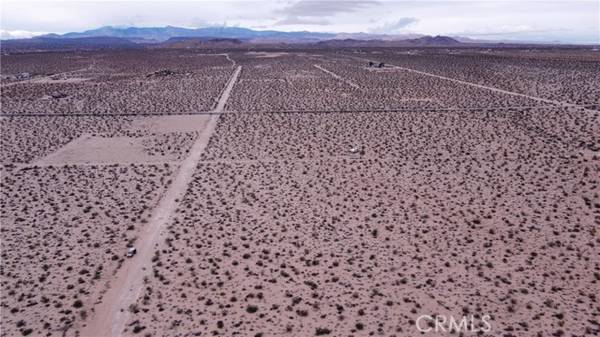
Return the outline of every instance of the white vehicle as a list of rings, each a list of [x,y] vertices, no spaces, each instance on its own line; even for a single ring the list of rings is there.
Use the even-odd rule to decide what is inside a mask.
[[[136,248],[132,247],[130,247],[127,252],[127,255],[126,256],[130,258],[131,257],[133,257],[136,253],[137,252]]]

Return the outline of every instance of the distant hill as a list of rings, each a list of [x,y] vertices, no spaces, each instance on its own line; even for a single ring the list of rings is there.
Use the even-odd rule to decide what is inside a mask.
[[[193,48],[220,47],[233,48],[250,44],[266,44],[285,48],[287,44],[300,44],[307,46],[326,48],[361,47],[454,47],[480,45],[485,45],[489,47],[496,45],[506,46],[493,41],[476,40],[458,36],[428,36],[417,34],[397,34],[343,33],[326,33],[303,31],[287,32],[272,30],[256,30],[239,27],[220,27],[186,28],[170,26],[162,27],[120,27],[107,26],[80,32],[73,32],[62,34],[49,34],[28,39],[2,40],[0,48],[3,52],[81,49],[150,48],[158,47],[179,48]],[[517,46],[517,41],[511,43]]]
[[[81,32],[74,32],[63,34],[51,34],[43,36],[49,38],[78,38],[101,37],[112,37],[125,39],[138,43],[157,43],[169,41],[172,43],[174,38],[228,39],[237,39],[244,42],[285,43],[307,43],[334,40],[340,40],[357,45],[366,44],[405,45],[397,41],[411,41],[410,44],[415,46],[454,45],[460,44],[459,41],[450,37],[440,36],[433,37],[416,34],[393,35],[383,34],[355,33],[343,33],[337,34],[302,31],[288,32],[269,30],[262,31],[238,27],[221,27],[187,28],[170,26],[162,27],[120,27],[107,26]],[[359,41],[369,41],[368,43]]]
[[[141,48],[143,46],[129,40],[115,37],[91,37],[71,38],[49,37],[33,37],[35,38],[22,39],[3,40],[0,46],[1,52],[36,51],[45,51],[68,50],[79,49],[77,50],[106,49]]]
[[[225,38],[246,40],[250,41],[255,40],[267,39],[272,40],[285,40],[291,42],[308,42],[334,38],[335,34],[325,33],[318,33],[305,31],[291,32],[286,32],[270,30],[261,31],[238,27],[216,27],[194,28],[186,28],[170,26],[162,27],[131,27],[123,28],[108,26],[82,32],[73,32],[60,35],[54,34],[50,37],[74,38],[106,36],[107,37],[115,37],[127,39],[145,40],[149,42],[163,42],[176,37],[218,38]]]
[[[14,52],[73,50],[114,49],[139,48],[233,48],[253,43],[275,44],[290,43],[309,45],[327,48],[362,47],[442,47],[467,45],[453,38],[442,36],[425,36],[412,39],[393,40],[343,39],[334,39],[314,41],[310,39],[296,37],[292,42],[285,38],[255,38],[199,37],[177,36],[159,42],[148,35],[144,38],[138,36],[129,38],[105,36],[71,37],[64,36],[75,36],[70,34],[60,35],[53,34],[27,39],[18,39],[1,41],[0,48],[3,53]]]
[[[317,45],[324,47],[401,47],[440,47],[459,46],[464,44],[454,38],[443,36],[437,36],[433,37],[429,36],[418,37],[418,38],[399,40],[368,40],[346,39],[336,39],[317,42]]]
[[[216,41],[220,39],[233,39],[245,43],[274,44],[280,45],[291,44],[315,44],[322,47],[362,47],[411,47],[476,45],[499,45],[540,44],[540,43],[521,41],[496,41],[477,39],[459,36],[428,36],[420,34],[377,34],[360,32],[354,33],[330,33],[303,31],[288,32],[273,30],[256,30],[240,27],[219,26],[198,28],[188,28],[171,26],[159,27],[123,27],[106,26],[81,32],[71,32],[63,34],[48,34],[28,39],[2,40],[3,49],[46,49],[99,48],[133,48],[164,43],[168,46],[176,46],[181,43],[185,49],[194,45],[203,46],[207,44],[226,44],[234,41]],[[171,40],[180,38],[192,38],[201,39],[196,41]],[[71,41],[67,39],[82,39]]]
[[[155,45],[156,47],[177,48],[202,48],[206,47],[213,48],[218,48],[235,47],[240,45],[244,42],[240,39],[226,38],[208,38],[186,37],[173,37],[164,42]]]
[[[419,46],[419,45],[426,46],[453,46],[462,44],[461,42],[453,38],[445,36],[438,36],[440,35],[434,37],[428,36],[421,37],[416,39],[404,40],[404,42],[408,42],[414,45]]]

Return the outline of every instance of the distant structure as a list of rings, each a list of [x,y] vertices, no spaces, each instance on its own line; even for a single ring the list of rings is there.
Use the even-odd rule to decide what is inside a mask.
[[[381,62],[380,63],[376,65],[376,63],[371,61],[368,62],[368,67],[370,68],[372,67],[383,68],[385,67],[385,63]]]
[[[20,73],[16,75],[15,74],[16,79],[20,80],[25,79],[29,79],[31,77],[30,74],[31,73],[25,72],[24,73]]]

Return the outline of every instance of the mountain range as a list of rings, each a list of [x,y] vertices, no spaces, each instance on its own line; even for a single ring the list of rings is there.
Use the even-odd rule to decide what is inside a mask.
[[[314,42],[334,38],[336,34],[303,31],[293,32],[286,32],[271,30],[267,30],[261,31],[238,27],[225,27],[185,28],[172,26],[160,27],[120,27],[106,26],[101,28],[80,32],[73,32],[60,35],[58,34],[49,34],[41,37],[70,38],[99,37],[98,36],[123,38],[140,42],[154,43],[167,41],[172,38],[181,37],[214,38],[227,38],[244,40],[248,41],[265,40],[273,40],[293,42]]]
[[[223,26],[219,27],[187,28],[170,26],[162,27],[121,27],[105,26],[100,28],[79,32],[71,32],[63,34],[48,34],[27,39],[3,40],[1,44],[2,52],[15,51],[80,49],[133,48],[155,47],[190,48],[209,46],[222,46],[229,47],[243,45],[250,43],[269,44],[308,44],[320,47],[450,47],[476,43],[480,44],[489,42],[460,37],[435,36],[435,37],[416,34],[390,35],[386,34],[352,33],[328,33],[303,31],[287,32],[272,30],[255,30],[247,28]]]

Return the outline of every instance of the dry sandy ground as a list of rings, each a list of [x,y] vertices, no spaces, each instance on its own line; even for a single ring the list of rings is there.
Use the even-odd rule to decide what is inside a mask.
[[[110,165],[106,166],[69,166],[32,168],[3,172],[0,189],[1,222],[2,280],[2,336],[35,335],[74,335],[73,325],[78,321],[86,319],[95,302],[112,280],[114,272],[124,263],[127,247],[134,244],[140,231],[144,227],[164,188],[169,185],[173,167],[161,165]]]
[[[342,81],[343,81],[352,87],[357,88],[355,89],[360,89],[360,86],[349,80],[345,79],[342,77],[330,71],[319,65],[315,64],[314,66],[319,69],[339,80]]]
[[[159,116],[134,119],[131,125],[131,131],[140,130],[145,130],[149,132],[159,133],[178,132],[194,132],[203,130],[209,119],[206,115],[174,115],[172,116],[169,115],[165,116]]]
[[[360,57],[374,58],[380,61],[410,69],[444,77],[496,88],[513,92],[565,103],[579,105],[591,105],[598,109],[600,99],[597,75],[600,70],[600,54],[583,49],[571,52],[555,52],[538,50],[488,51],[456,51],[452,52],[430,49],[423,49],[412,55],[401,55],[389,50],[383,50],[379,54],[359,53]]]
[[[151,274],[130,318],[126,335],[177,336],[199,335],[288,336],[362,336],[375,335],[394,336],[451,335],[446,332],[421,334],[415,324],[420,315],[454,317],[475,315],[476,329],[483,329],[481,317],[488,314],[492,330],[484,334],[462,330],[465,336],[539,336],[593,335],[599,328],[596,322],[599,272],[600,158],[581,145],[597,142],[598,115],[579,110],[554,109],[496,113],[482,111],[429,113],[231,114],[223,116],[167,235],[164,246],[155,252]],[[351,147],[359,147],[360,155],[350,153]]]
[[[376,72],[365,66],[366,60],[358,60],[337,55],[319,60],[317,65],[314,58],[295,54],[289,54],[272,60],[248,61],[249,65],[245,67],[227,108],[232,111],[247,112],[273,112],[290,111],[319,112],[391,110],[457,108],[504,107],[536,106],[556,104],[548,100],[533,98],[528,95],[454,79],[418,71],[408,71],[401,67],[392,68],[396,71]]]
[[[123,164],[141,162],[149,163],[154,161],[159,162],[171,161],[175,159],[171,156],[152,156],[143,152],[143,144],[144,138],[124,137],[96,137],[89,135],[84,135],[49,155],[34,163],[34,165],[58,165],[102,163],[121,163]]]
[[[47,155],[29,164],[18,165],[2,172],[1,205],[3,271],[2,276],[2,336],[22,335],[76,335],[82,321],[89,320],[103,295],[115,285],[118,270],[136,268],[135,262],[124,258],[127,246],[137,246],[138,239],[146,232],[154,210],[167,187],[171,186],[180,160],[178,154],[187,154],[197,136],[206,126],[211,116],[197,116],[172,116],[127,118],[109,125],[118,125],[120,128],[104,129],[81,123],[80,131],[105,131],[105,133],[85,133]],[[11,138],[12,148],[19,148],[18,138]],[[182,142],[177,142],[179,135],[190,135],[191,141],[184,137]],[[19,261],[26,257],[29,262],[24,268]],[[9,124],[21,121],[7,118]],[[58,119],[64,122],[71,122],[69,118]]]
[[[140,238],[139,252],[136,257],[136,264],[120,270],[115,276],[114,281],[103,298],[100,304],[96,307],[90,321],[83,324],[82,335],[107,336],[119,336],[124,329],[130,313],[130,307],[141,294],[151,266],[154,253],[162,244],[164,240],[164,227],[169,223],[181,199],[185,194],[190,183],[197,164],[201,157],[215,129],[220,114],[223,110],[233,87],[241,71],[241,66],[238,66],[222,92],[212,115],[205,117],[209,120],[193,145],[188,156],[182,161],[178,171],[169,187],[154,210],[148,225]]]
[[[185,336],[189,335],[298,336],[330,335],[335,336],[421,336],[414,323],[420,315],[490,315],[493,330],[485,336],[592,335],[598,328],[593,319],[597,314],[598,246],[600,162],[577,154],[573,144],[596,137],[592,131],[571,132],[579,141],[558,140],[521,125],[515,116],[491,116],[484,113],[440,113],[427,115],[410,113],[225,115],[220,124],[173,223],[168,228],[165,247],[155,253],[152,276],[148,278],[144,294],[133,308],[127,335]],[[358,141],[363,152],[358,158],[347,151]],[[561,111],[540,116],[560,120]]]
[[[155,254],[152,276],[148,278],[145,291],[134,308],[127,335],[183,336],[187,335],[312,336],[327,333],[334,336],[392,335],[420,336],[413,322],[421,315],[491,315],[493,332],[485,335],[546,335],[570,333],[582,335],[597,328],[593,323],[581,321],[581,317],[593,317],[596,308],[598,237],[594,230],[598,210],[581,197],[597,200],[595,177],[568,180],[567,174],[556,174],[541,181],[543,185],[510,183],[516,178],[535,182],[535,169],[570,168],[581,178],[587,170],[598,170],[598,164],[554,159],[543,165],[527,164],[520,160],[489,162],[486,154],[426,163],[411,159],[323,161],[307,163],[289,162],[237,164],[202,164],[166,238],[167,245]]]
[[[139,62],[114,63],[120,58],[94,56],[100,67],[112,66],[113,74],[128,71],[143,74],[173,65],[172,57],[183,60],[182,73],[193,71],[198,64],[242,65],[229,71],[229,81],[207,79],[201,86],[223,84],[201,99],[211,98],[214,115],[134,117],[5,117],[0,120],[2,171],[0,200],[2,247],[1,336],[208,336],[592,336],[600,334],[598,296],[600,280],[600,113],[572,106],[574,97],[590,97],[589,92],[574,96],[568,82],[564,97],[547,88],[567,73],[546,67],[540,79],[546,87],[538,93],[520,89],[519,85],[496,87],[486,79],[454,78],[443,62],[421,61],[432,69],[410,66],[414,60],[401,58],[403,68],[379,73],[345,57],[323,53],[320,62],[299,52],[261,58],[241,52],[208,59],[189,51],[169,51],[174,54],[137,55]],[[474,317],[476,327],[457,332],[419,332],[416,322],[421,317]],[[571,70],[591,89],[590,67],[571,59]],[[229,109],[257,112],[265,108],[299,108],[300,113],[221,113]],[[51,60],[58,73],[79,69],[57,58]],[[376,106],[412,108],[394,113],[359,110]],[[352,113],[306,113],[332,107],[353,109]],[[492,331],[480,332],[483,315],[488,315]],[[133,259],[123,257],[128,246],[140,249]],[[196,86],[180,95],[193,97]],[[382,51],[376,57],[399,58]],[[180,85],[162,87],[166,94]],[[567,107],[546,100],[571,103]],[[419,110],[432,107],[454,110]],[[453,59],[457,68],[466,66]]]
[[[207,115],[175,115],[177,116],[113,117],[82,116],[4,117],[0,120],[0,162],[5,165],[10,164],[45,164],[43,160],[52,160],[46,164],[58,164],[64,159],[64,163],[113,163],[121,157],[126,162],[150,162],[179,160],[183,159],[197,135],[204,127],[209,119]],[[113,143],[133,157],[129,157],[122,152],[116,151],[111,147]],[[61,155],[70,155],[70,157],[60,158]],[[87,152],[94,150],[95,154]]]
[[[175,114],[208,111],[214,108],[219,94],[234,70],[234,61],[226,54],[207,55],[192,51],[147,50],[143,51],[124,50],[106,53],[102,52],[85,53],[85,57],[76,61],[69,59],[69,53],[57,53],[50,55],[46,53],[33,53],[21,57],[3,56],[3,75],[30,73],[31,79],[7,83],[3,81],[1,95],[2,100],[1,113],[7,115],[22,115],[26,114],[47,115],[69,114],[109,115],[132,114]],[[77,64],[79,68],[74,68],[73,64]]]
[[[34,165],[99,164],[121,163],[119,164],[136,163],[172,162],[182,159],[182,154],[186,154],[197,136],[198,131],[203,130],[209,119],[208,115],[185,116],[167,116],[140,118],[135,118],[127,129],[128,133],[135,134],[142,132],[150,136],[109,136],[84,134],[51,154],[35,162]],[[184,134],[189,136],[183,143],[173,144],[169,151],[156,151],[157,144],[162,138],[166,139],[170,136]]]
[[[523,97],[529,99],[540,102],[554,104],[560,106],[577,107],[577,105],[571,103],[560,101],[548,99],[527,94],[517,93],[513,91],[506,90],[500,89],[496,87],[487,85],[483,85],[439,75],[433,74],[433,73],[416,70],[409,68],[393,65],[392,66],[393,68],[428,76],[445,80],[457,83],[471,86],[476,88],[480,88],[490,90],[494,92],[515,96]],[[370,60],[364,59],[366,61]]]

